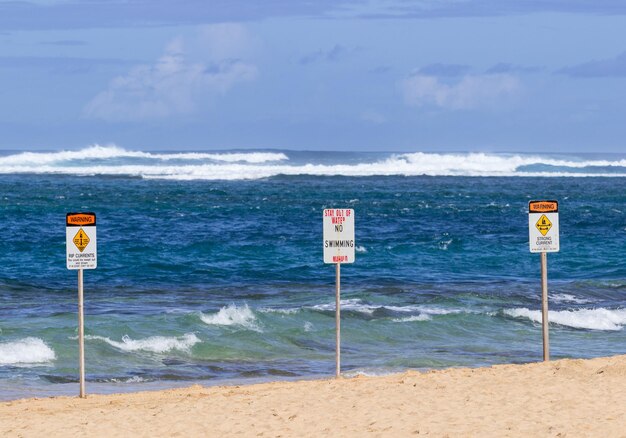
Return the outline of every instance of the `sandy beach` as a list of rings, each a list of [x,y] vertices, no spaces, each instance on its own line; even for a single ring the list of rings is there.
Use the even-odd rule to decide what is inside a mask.
[[[560,437],[569,436],[626,437],[626,355],[586,360],[567,360],[519,365],[504,365],[474,369],[448,369],[422,373],[413,371],[381,377],[363,377],[308,381],[267,383],[247,386],[204,387],[197,385],[183,389],[111,395],[89,395],[87,399],[60,397],[11,401],[0,404],[0,435],[29,437],[80,436],[331,436],[547,436]]]

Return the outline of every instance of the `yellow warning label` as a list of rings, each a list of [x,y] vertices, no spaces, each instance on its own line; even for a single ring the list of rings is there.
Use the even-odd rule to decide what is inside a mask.
[[[539,219],[536,224],[537,229],[540,231],[543,236],[545,236],[551,228],[552,227],[552,223],[544,213]]]
[[[73,241],[76,246],[80,251],[81,252],[83,252],[85,248],[86,248],[90,241],[89,237],[87,235],[81,227],[73,239]]]

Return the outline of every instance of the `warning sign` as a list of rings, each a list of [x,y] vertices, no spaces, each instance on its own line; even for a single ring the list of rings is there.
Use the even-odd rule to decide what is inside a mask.
[[[549,219],[544,213],[540,218],[535,225],[544,237],[545,236],[552,226],[552,222]]]
[[[95,269],[97,266],[96,224],[96,217],[94,213],[68,213],[66,217],[66,242],[67,268],[72,270],[83,269]]]
[[[81,228],[76,235],[73,240],[74,243],[81,253],[82,252],[83,252],[85,248],[86,248],[90,241],[89,237],[87,235],[82,228]]]
[[[355,259],[355,232],[354,209],[325,209],[323,213],[323,241],[324,263],[353,263]]]
[[[539,252],[559,252],[559,226],[558,205],[558,201],[531,201],[529,204],[529,238],[530,252],[534,253]]]

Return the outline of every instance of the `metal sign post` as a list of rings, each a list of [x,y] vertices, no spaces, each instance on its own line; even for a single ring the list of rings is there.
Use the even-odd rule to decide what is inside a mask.
[[[353,263],[355,259],[354,209],[325,209],[323,215],[323,241],[324,263],[333,263],[336,267],[336,310],[335,314],[336,330],[336,354],[335,358],[336,366],[336,378],[339,378],[341,374],[340,355],[340,345],[341,341],[340,324],[340,263]]]
[[[84,314],[83,269],[95,269],[97,265],[96,217],[94,213],[67,213],[66,218],[66,258],[67,268],[71,270],[78,270],[78,332],[79,354],[79,395],[82,399],[86,397],[85,386],[85,363],[84,340]]]
[[[559,226],[558,201],[531,201],[529,204],[529,237],[530,253],[540,252],[541,256],[541,275],[542,297],[542,324],[543,346],[543,361],[550,361],[549,342],[549,322],[548,299],[547,264],[547,252],[558,252],[560,248],[559,235]]]
[[[84,323],[83,300],[83,269],[79,269],[78,272],[78,330],[79,352],[79,380],[80,384],[79,395],[81,398],[85,398],[85,366],[84,343]]]
[[[549,338],[548,297],[547,274],[547,252],[541,252],[541,274],[542,296],[542,324],[543,346],[543,361],[549,361]]]

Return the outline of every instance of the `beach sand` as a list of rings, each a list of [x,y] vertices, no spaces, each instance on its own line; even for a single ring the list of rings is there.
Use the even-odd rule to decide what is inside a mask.
[[[308,381],[268,383],[244,386],[204,387],[197,385],[188,388],[131,394],[89,395],[87,399],[64,397],[20,400],[0,403],[0,436],[48,437],[63,436],[175,436],[198,437],[246,436],[255,437],[381,436],[544,437],[626,437],[626,356],[584,360],[567,360],[519,365],[502,365],[484,368],[439,370],[422,373],[413,371],[381,377],[363,377]]]

